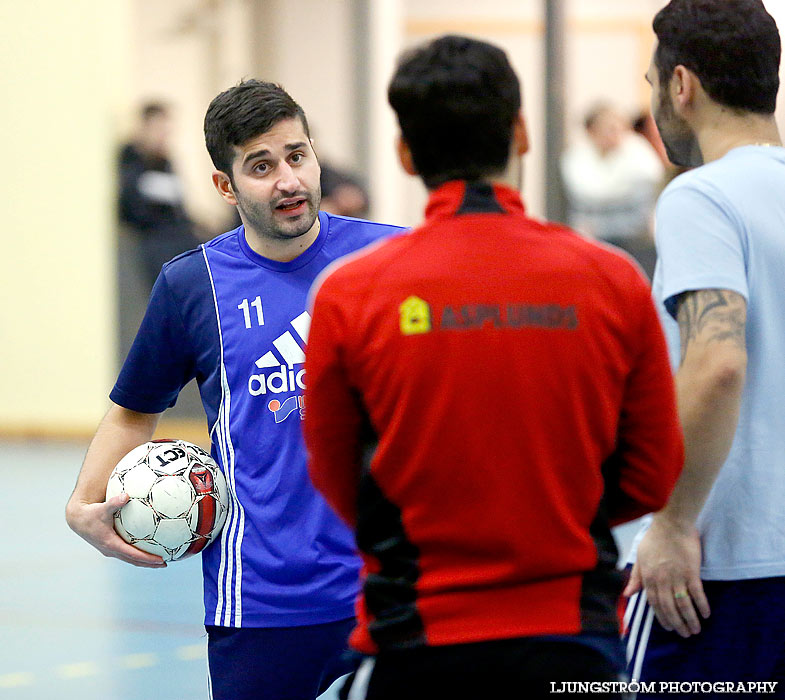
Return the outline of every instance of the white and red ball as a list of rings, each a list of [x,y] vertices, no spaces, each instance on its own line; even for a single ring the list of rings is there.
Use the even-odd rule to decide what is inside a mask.
[[[147,552],[159,555],[166,561],[182,559],[199,552],[214,540],[225,522],[229,506],[228,492],[225,477],[218,466],[208,453],[196,445],[182,440],[156,440],[136,447],[123,457],[113,470],[107,485],[107,499],[126,491],[130,499],[115,515],[114,528],[125,541]]]

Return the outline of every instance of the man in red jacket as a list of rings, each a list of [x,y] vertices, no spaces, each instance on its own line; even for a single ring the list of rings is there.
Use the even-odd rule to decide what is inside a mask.
[[[599,689],[608,697],[620,697],[616,683],[624,664],[616,605],[622,584],[611,527],[662,507],[680,471],[683,448],[665,344],[645,277],[628,258],[556,226],[527,218],[519,194],[522,157],[528,146],[518,80],[501,49],[465,37],[445,36],[404,56],[388,90],[401,127],[399,156],[406,171],[420,176],[431,193],[422,226],[352,258],[326,276],[315,295],[308,349],[305,430],[312,479],[335,509],[354,527],[366,570],[352,645],[370,657],[358,671],[350,698],[471,698],[520,697],[574,690],[569,681],[612,683]]]

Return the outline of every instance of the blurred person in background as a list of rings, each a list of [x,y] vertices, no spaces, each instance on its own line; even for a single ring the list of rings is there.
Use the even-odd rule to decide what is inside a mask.
[[[335,167],[327,163],[321,162],[321,168],[322,210],[337,215],[362,218],[367,216],[369,211],[369,198],[367,190],[355,175],[343,169]]]
[[[163,264],[177,255],[198,245],[193,223],[185,210],[183,185],[172,165],[170,151],[172,120],[169,108],[162,103],[150,102],[141,107],[139,128],[134,139],[121,148],[118,163],[119,179],[118,209],[119,219],[132,236],[147,293],[151,290]]]
[[[627,120],[614,107],[601,103],[589,111],[584,120],[585,137],[565,151],[561,160],[561,171],[568,203],[568,219],[571,226],[584,235],[610,243],[624,249],[636,258],[650,277],[653,272],[654,252],[652,237],[652,220],[655,201],[665,174],[663,164],[651,144],[631,129]]]
[[[424,224],[335,266],[314,293],[312,325],[308,343],[305,432],[313,481],[354,530],[366,567],[353,645],[369,657],[357,672],[349,698],[438,700],[544,697],[564,681],[617,681],[625,665],[617,608],[622,583],[611,526],[662,507],[681,466],[682,446],[667,351],[646,279],[628,258],[559,226],[527,218],[521,198],[522,157],[529,147],[518,79],[502,49],[467,37],[445,36],[403,55],[387,92],[402,130],[397,149],[406,173],[419,175],[429,191]]]
[[[666,150],[661,138],[652,114],[650,109],[639,112],[632,120],[631,125],[633,131],[647,140],[655,150],[665,168],[674,167],[668,159]]]

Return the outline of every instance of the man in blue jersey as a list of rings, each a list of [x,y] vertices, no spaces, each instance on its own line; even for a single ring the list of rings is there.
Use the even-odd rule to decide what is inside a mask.
[[[227,476],[232,496],[230,512],[220,538],[203,552],[204,590],[211,690],[213,699],[296,700],[313,698],[349,668],[343,653],[351,629],[359,566],[352,536],[310,484],[301,434],[304,351],[311,319],[306,310],[308,288],[320,272],[335,259],[396,232],[400,228],[320,213],[319,167],[303,111],[281,87],[251,79],[216,96],[205,117],[206,144],[216,169],[212,181],[223,199],[237,207],[243,225],[165,264],[157,280],[144,320],[110,397],[114,403],[95,434],[67,509],[68,525],[103,553],[142,567],[163,567],[162,560],[124,543],[112,529],[112,515],[128,500],[124,495],[104,502],[106,482],[115,463],[133,447],[151,438],[162,411],[173,405],[181,388],[194,377],[198,382],[212,441],[212,454]]]
[[[672,0],[653,20],[658,42],[647,77],[653,88],[652,110],[670,158],[676,165],[699,166],[675,179],[662,194],[656,212],[658,260],[653,285],[671,348],[686,446],[686,465],[667,506],[657,514],[640,542],[627,594],[645,590],[630,601],[628,622],[632,677],[645,681],[736,681],[742,683],[780,682],[778,697],[785,697],[785,441],[781,404],[785,386],[785,154],[773,115],[779,86],[780,38],[776,24],[760,0]]]

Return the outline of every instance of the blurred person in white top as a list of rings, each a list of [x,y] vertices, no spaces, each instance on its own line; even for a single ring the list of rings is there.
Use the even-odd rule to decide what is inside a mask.
[[[607,104],[599,104],[589,111],[584,120],[585,137],[566,150],[561,159],[561,170],[569,207],[569,225],[589,237],[603,240],[626,249],[635,256],[640,247],[650,246],[654,206],[665,176],[663,163],[649,142],[631,129],[630,125],[618,110]]]

